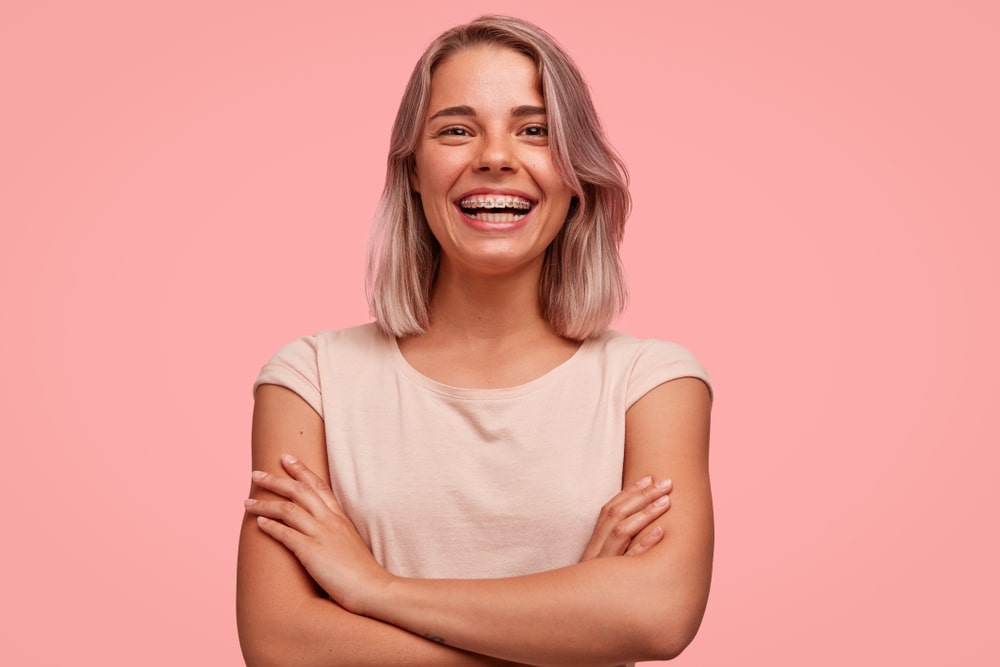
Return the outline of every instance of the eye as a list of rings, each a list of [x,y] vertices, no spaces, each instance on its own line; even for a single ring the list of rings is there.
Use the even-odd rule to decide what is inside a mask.
[[[442,129],[438,132],[438,136],[449,136],[464,137],[471,136],[470,132],[465,128],[457,126],[451,126]]]
[[[523,134],[530,137],[548,137],[548,128],[544,125],[532,125],[524,128],[522,131]]]

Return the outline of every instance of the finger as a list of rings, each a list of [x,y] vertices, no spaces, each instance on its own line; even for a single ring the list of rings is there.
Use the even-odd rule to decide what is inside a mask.
[[[299,532],[279,521],[273,520],[263,516],[258,516],[257,521],[258,525],[262,531],[285,546],[288,550],[297,555],[303,547],[305,542],[305,536]]]
[[[647,476],[628,486],[616,495],[602,507],[593,535],[584,553],[582,560],[588,560],[592,558],[623,554],[630,541],[647,524],[642,524],[629,535],[627,529],[620,526],[622,521],[672,491],[672,481],[667,479],[654,483],[652,477]]]
[[[317,494],[309,483],[286,477],[282,475],[268,473],[263,471],[253,471],[252,476],[253,480],[258,486],[294,503],[315,516],[320,516],[329,511],[329,507]]]
[[[651,477],[647,477],[640,480],[630,487],[616,495],[609,504],[613,507],[606,513],[610,516],[616,516],[620,518],[630,516],[638,512],[657,500],[668,495],[672,490],[672,480],[669,478],[653,483]]]
[[[245,501],[246,511],[251,514],[274,520],[270,523],[279,522],[303,535],[312,535],[316,532],[318,525],[314,517],[293,502],[286,500],[276,500],[272,501],[266,500],[249,499]]]
[[[609,535],[618,519],[619,514],[630,508],[622,502],[627,503],[628,499],[636,496],[636,492],[652,485],[652,476],[646,476],[627,486],[610,499],[601,509],[594,530],[582,557],[583,561],[599,557],[608,554],[602,553]]]
[[[342,508],[334,495],[330,486],[326,481],[293,456],[285,453],[281,458],[282,465],[287,472],[295,479],[309,484],[313,490],[324,502],[331,511],[342,514]]]
[[[665,534],[661,526],[655,526],[636,543],[630,545],[625,554],[629,556],[635,556],[645,552],[660,542]]]
[[[670,506],[670,495],[663,495],[636,512],[622,519],[612,528],[599,557],[624,554],[633,538],[668,510]]]

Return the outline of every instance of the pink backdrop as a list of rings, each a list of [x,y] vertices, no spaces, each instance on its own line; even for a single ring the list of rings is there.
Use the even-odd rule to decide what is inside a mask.
[[[591,6],[534,0],[389,3],[250,2],[33,2],[0,8],[0,267],[3,314],[3,559],[4,664],[239,665],[233,606],[236,538],[249,471],[250,386],[260,366],[279,345],[306,332],[363,322],[363,246],[381,182],[389,125],[409,69],[425,44],[441,29],[491,10],[532,18],[558,36],[587,74],[611,136],[632,168],[635,204],[625,249],[633,302],[619,329],[684,342],[710,367],[716,387],[713,460],[719,545],[713,593],[702,632],[677,665],[956,665],[992,663],[998,597],[997,482],[1000,443],[995,404],[1000,395],[998,132],[998,13],[993,2],[848,1],[618,2]]]

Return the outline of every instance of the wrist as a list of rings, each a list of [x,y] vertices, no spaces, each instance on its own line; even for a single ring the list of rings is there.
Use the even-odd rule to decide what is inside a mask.
[[[359,602],[356,613],[386,622],[392,622],[389,615],[394,606],[393,600],[397,599],[396,591],[404,579],[380,568],[381,572],[379,577],[372,583],[367,592]]]

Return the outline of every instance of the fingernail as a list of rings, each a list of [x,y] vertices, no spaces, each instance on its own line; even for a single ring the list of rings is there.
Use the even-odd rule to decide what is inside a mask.
[[[655,538],[663,535],[663,530],[661,526],[656,526],[650,531],[649,536]]]
[[[281,458],[284,463],[289,464],[293,464],[297,463],[297,459],[293,456],[289,454],[283,454]]]
[[[655,484],[655,488],[662,489],[669,488],[672,484],[672,480],[669,478],[660,481]]]
[[[652,481],[652,476],[646,476],[636,482],[635,485],[641,488],[649,485]]]
[[[258,502],[256,499],[246,499],[244,502],[245,507],[249,508],[250,507],[254,505]]]
[[[252,478],[257,481],[259,481],[266,477],[267,473],[266,473],[262,471],[253,471],[252,474]]]
[[[262,525],[268,522],[268,518],[261,516],[257,516],[257,521],[259,525]]]
[[[654,507],[663,507],[669,505],[670,501],[669,495],[664,495],[653,502]]]

